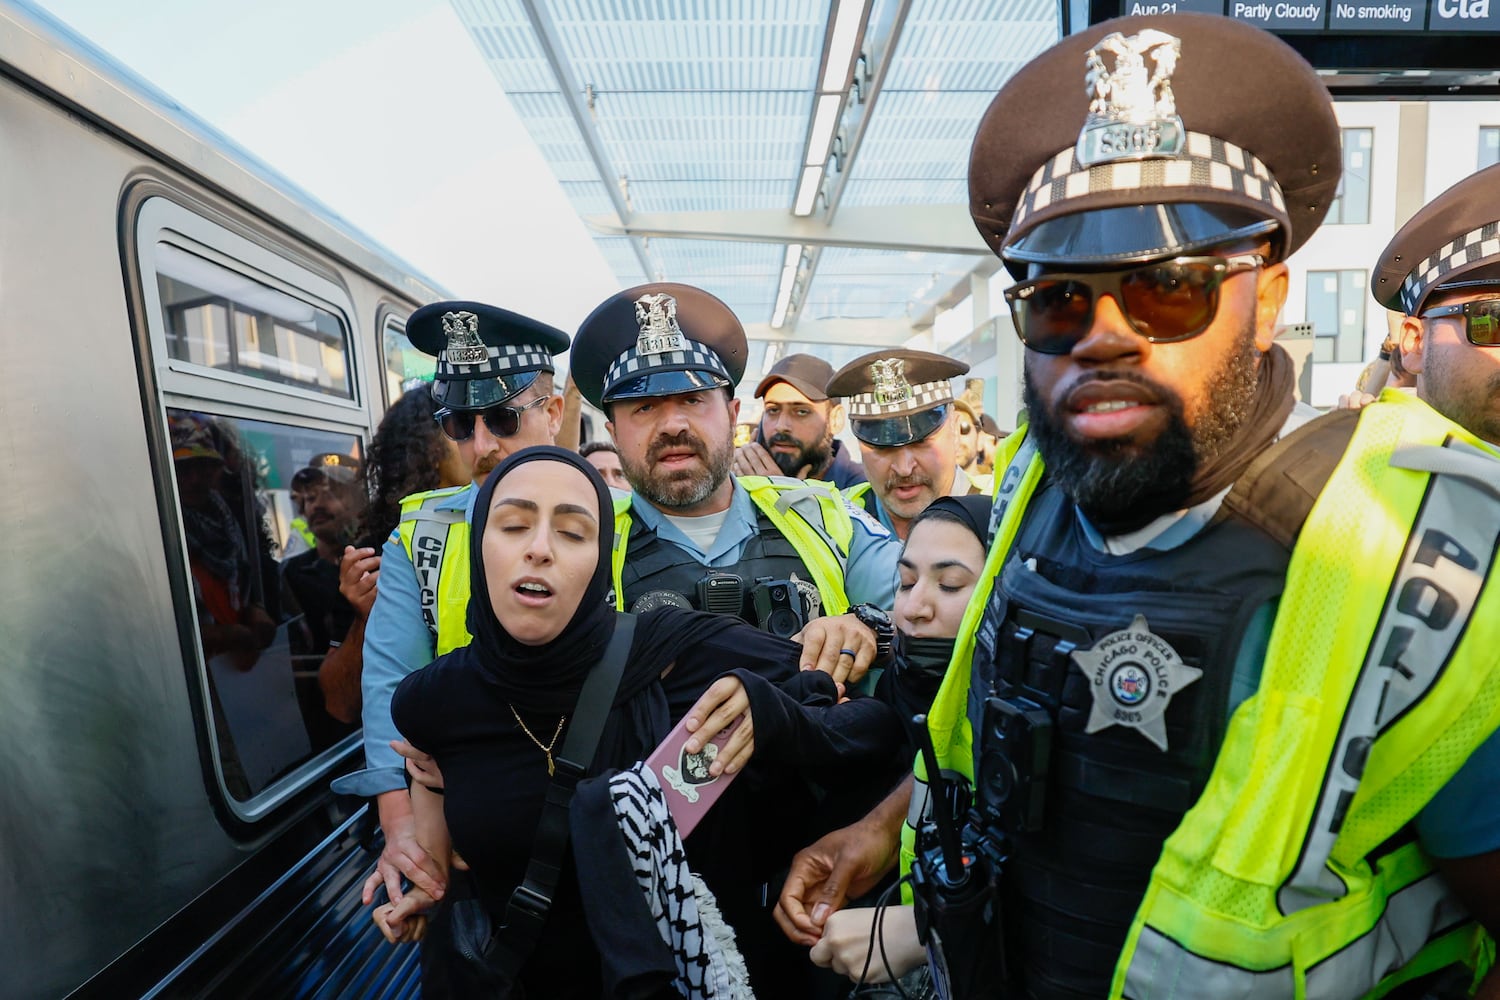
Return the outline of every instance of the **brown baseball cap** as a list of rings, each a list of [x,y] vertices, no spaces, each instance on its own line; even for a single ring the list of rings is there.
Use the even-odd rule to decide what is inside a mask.
[[[1158,14],[1111,19],[1064,39],[1019,70],[998,93],[980,122],[970,155],[970,213],[986,243],[1018,278],[1032,264],[1110,268],[1201,251],[1218,245],[1270,236],[1278,260],[1302,245],[1321,223],[1336,193],[1342,166],[1340,131],[1327,90],[1309,63],[1270,33],[1224,16],[1196,14]]]
[[[811,401],[823,401],[829,398],[826,388],[835,371],[827,361],[810,354],[798,353],[785,356],[776,363],[759,383],[754,394],[755,398],[763,397],[770,387],[778,382],[784,382],[795,388]]]
[[[1378,259],[1372,275],[1371,291],[1382,307],[1415,316],[1432,293],[1444,289],[1486,286],[1500,288],[1500,164],[1482,169],[1453,185],[1416,213],[1391,240]]]
[[[968,373],[968,365],[942,355],[914,350],[888,350],[864,355],[841,368],[826,385],[829,396],[844,398],[852,432],[862,442],[879,447],[897,447],[925,439],[944,424],[954,400],[950,379]]]

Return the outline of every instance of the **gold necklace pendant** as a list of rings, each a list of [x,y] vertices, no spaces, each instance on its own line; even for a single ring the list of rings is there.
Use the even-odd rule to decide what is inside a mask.
[[[553,750],[560,736],[563,727],[566,721],[566,715],[560,717],[552,738],[550,742],[544,745],[531,731],[512,704],[508,703],[510,709],[521,730],[545,755],[549,777],[555,776],[555,764],[553,754]]]

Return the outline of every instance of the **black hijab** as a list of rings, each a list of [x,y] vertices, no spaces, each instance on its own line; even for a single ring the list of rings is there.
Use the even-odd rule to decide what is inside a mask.
[[[470,543],[471,592],[466,624],[474,639],[468,648],[488,682],[496,686],[517,711],[548,714],[571,714],[586,676],[601,659],[620,616],[611,602],[611,554],[614,542],[614,508],[608,488],[594,466],[575,452],[551,446],[535,446],[513,453],[492,471],[476,497]],[[531,461],[556,461],[577,469],[591,484],[600,511],[596,567],[577,609],[559,634],[548,643],[529,645],[510,635],[494,613],[483,555],[483,541],[496,491],[513,470]],[[682,651],[733,622],[720,616],[667,607],[640,615],[614,704],[621,706],[655,682]]]
[[[944,513],[972,531],[984,549],[988,548],[987,538],[988,524],[994,500],[985,494],[971,494],[963,496],[943,496],[936,499],[913,519],[908,532],[910,538],[910,529],[935,514]]]

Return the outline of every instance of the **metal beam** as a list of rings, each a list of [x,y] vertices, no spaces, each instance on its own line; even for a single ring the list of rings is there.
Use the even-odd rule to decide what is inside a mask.
[[[796,217],[781,209],[765,210],[638,213],[628,218],[589,215],[583,221],[600,234],[614,235],[772,243],[800,243],[814,247],[835,246],[883,250],[916,251],[991,257],[969,215],[967,206],[955,205],[855,206],[843,209],[835,221]]]
[[[921,331],[911,320],[904,318],[856,319],[841,318],[802,321],[794,328],[787,326],[777,329],[766,323],[745,323],[746,337],[752,341],[797,342],[823,344],[850,344],[864,346],[870,349],[901,346]]]
[[[596,129],[582,89],[573,77],[570,65],[564,56],[561,40],[544,2],[540,0],[519,0],[520,6],[524,9],[565,102],[618,218],[629,221],[631,214]],[[647,281],[655,280],[656,276],[640,239],[632,239],[631,244]]]

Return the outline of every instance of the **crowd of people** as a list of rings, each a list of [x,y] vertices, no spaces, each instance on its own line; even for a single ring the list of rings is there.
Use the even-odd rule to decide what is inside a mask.
[[[432,302],[410,316],[407,336],[437,361],[435,378],[393,406],[371,449],[362,540],[334,532],[342,460],[293,485],[315,543],[285,575],[309,607],[341,590],[343,615],[308,618],[317,643],[342,642],[319,678],[334,720],[362,723],[366,765],[334,786],[374,800],[385,842],[364,901],[390,941],[422,941],[424,996],[570,997],[921,997],[1500,997],[1493,936],[1500,926],[1500,594],[1500,218],[1500,167],[1475,173],[1419,211],[1374,261],[1371,294],[1393,315],[1392,335],[1360,388],[1326,415],[1295,399],[1292,361],[1275,342],[1293,253],[1314,233],[1338,189],[1341,158],[1332,102],[1313,69],[1275,37],[1226,18],[1160,14],[1111,21],[1065,39],[1014,74],[979,122],[968,172],[973,220],[1016,284],[1005,294],[1024,350],[1025,422],[1009,434],[956,384],[966,365],[919,349],[874,350],[838,369],[805,353],[783,357],[753,390],[763,409],[748,440],[735,447],[748,343],[734,311],[702,288],[662,281],[623,290],[597,306],[572,336],[519,313],[479,302]],[[690,834],[679,830],[671,803],[721,781],[724,794]],[[573,448],[578,398],[604,413],[607,438]],[[681,724],[680,771],[645,763]],[[558,392],[555,358],[567,350],[571,376]]]

